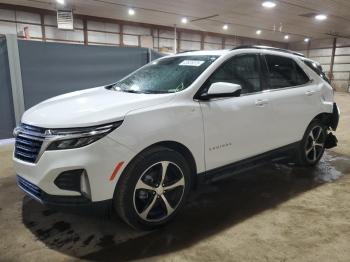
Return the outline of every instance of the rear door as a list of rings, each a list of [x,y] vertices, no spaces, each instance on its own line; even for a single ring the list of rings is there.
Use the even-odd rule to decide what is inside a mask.
[[[301,140],[308,125],[315,116],[318,110],[317,94],[318,94],[317,86],[302,69],[297,62],[292,57],[272,54],[264,54],[265,61],[267,82],[266,90],[264,92],[269,93],[269,99],[273,112],[272,117],[274,120],[273,126],[276,134],[274,138],[276,144],[280,147],[296,142]]]

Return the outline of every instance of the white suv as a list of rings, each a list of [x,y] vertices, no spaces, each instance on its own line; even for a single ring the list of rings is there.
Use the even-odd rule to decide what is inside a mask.
[[[325,149],[335,146],[337,141],[330,131],[336,129],[339,118],[339,111],[334,101],[333,91],[319,64],[290,51],[260,46],[246,46],[229,50],[188,52],[162,58],[150,63],[114,84],[66,94],[44,101],[25,112],[21,123],[14,131],[16,142],[13,158],[19,187],[33,198],[49,206],[107,205],[113,207],[124,221],[133,227],[147,229],[166,223],[181,209],[191,189],[199,181],[234,173],[262,162],[280,160],[287,157],[304,166],[313,166],[320,160]]]

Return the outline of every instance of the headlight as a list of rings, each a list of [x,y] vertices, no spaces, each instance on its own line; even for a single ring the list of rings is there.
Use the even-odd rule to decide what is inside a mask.
[[[47,135],[52,141],[47,148],[47,150],[58,150],[78,148],[86,146],[100,139],[108,134],[121,125],[123,121],[121,121],[110,124],[91,127],[78,128],[64,129],[50,129],[46,130],[45,135]]]

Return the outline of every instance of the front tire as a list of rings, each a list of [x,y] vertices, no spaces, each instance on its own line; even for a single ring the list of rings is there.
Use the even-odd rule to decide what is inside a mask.
[[[327,134],[326,128],[321,121],[316,120],[311,122],[307,129],[301,142],[298,148],[297,155],[297,164],[301,166],[315,166],[319,161],[322,157],[325,149],[325,145]]]
[[[173,150],[163,147],[155,147],[140,154],[129,164],[119,181],[114,196],[114,205],[117,212],[124,221],[133,227],[139,229],[150,230],[169,222],[178,212],[183,206],[188,196],[191,186],[191,169],[183,156],[179,153]]]

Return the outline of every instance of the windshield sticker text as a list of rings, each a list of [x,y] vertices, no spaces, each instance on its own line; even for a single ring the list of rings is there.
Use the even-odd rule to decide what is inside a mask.
[[[185,60],[183,61],[178,65],[183,66],[193,66],[198,67],[202,65],[205,61],[195,60]]]

